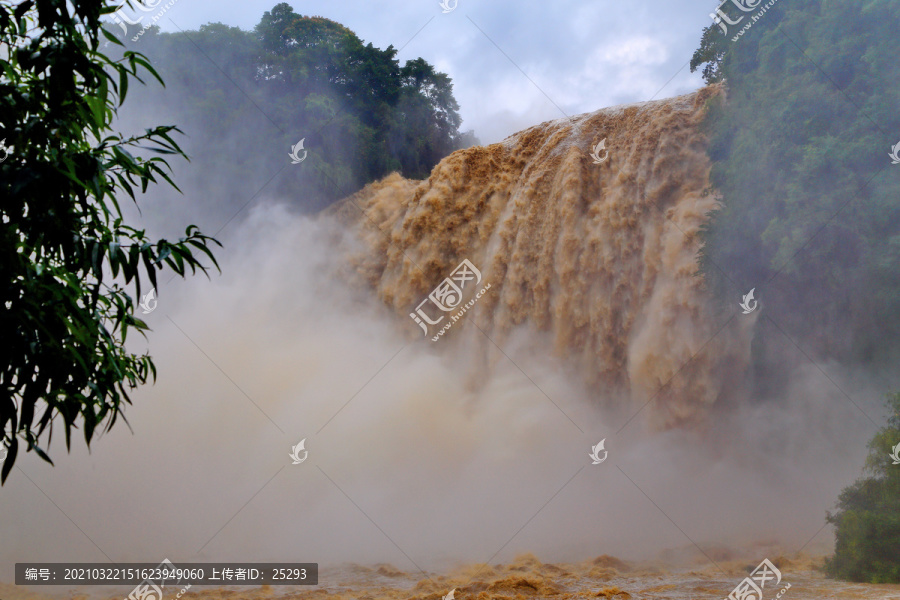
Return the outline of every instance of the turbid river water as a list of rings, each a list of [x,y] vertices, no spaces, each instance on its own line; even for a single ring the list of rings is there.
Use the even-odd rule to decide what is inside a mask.
[[[758,565],[739,561],[719,561],[694,568],[668,568],[648,563],[628,563],[608,555],[577,563],[542,563],[532,555],[523,555],[504,565],[469,565],[442,573],[409,573],[386,564],[368,567],[356,565],[323,569],[319,575],[320,585],[312,587],[238,587],[218,588],[194,586],[181,595],[181,599],[212,600],[275,600],[279,599],[340,600],[439,600],[453,592],[452,600],[530,600],[534,599],[569,600],[596,598],[612,600],[730,600],[729,595]],[[900,599],[900,585],[879,585],[838,582],[824,577],[816,568],[822,559],[805,557],[799,559],[773,558],[781,574],[781,582],[767,580],[762,589],[762,600],[818,600],[837,599],[882,600]],[[30,592],[25,588],[0,584],[0,597],[4,600],[42,600],[46,598],[95,599],[120,599],[127,596],[129,589],[94,587],[90,589],[60,591],[50,596]],[[182,590],[170,586],[164,590],[163,600],[175,599]],[[751,596],[733,596],[737,600],[760,600]]]

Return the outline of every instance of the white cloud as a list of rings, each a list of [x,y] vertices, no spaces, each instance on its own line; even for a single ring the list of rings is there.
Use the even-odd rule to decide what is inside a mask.
[[[603,1],[562,0],[551,5],[535,0],[510,1],[482,0],[460,0],[456,11],[442,15],[438,1],[388,0],[376,3],[369,0],[300,0],[289,2],[299,14],[323,16],[344,24],[366,41],[381,47],[404,47],[398,56],[401,62],[421,56],[451,76],[466,128],[473,128],[484,143],[497,142],[511,133],[544,120],[558,118],[559,110],[519,71],[520,67],[567,115],[593,111],[608,105],[647,100],[659,90],[659,97],[677,95],[703,85],[699,75],[681,69],[699,43],[702,28],[709,24],[709,0],[687,0],[676,5],[665,0],[643,0],[636,4],[621,5]],[[180,28],[191,29],[214,20],[250,30],[277,0],[252,0],[230,4],[199,1],[177,3],[169,13]],[[178,30],[169,22],[161,24],[164,31]]]

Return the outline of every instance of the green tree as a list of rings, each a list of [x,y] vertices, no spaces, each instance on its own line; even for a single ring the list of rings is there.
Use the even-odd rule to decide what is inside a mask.
[[[895,465],[891,457],[895,448],[900,449],[900,392],[888,398],[888,406],[891,412],[887,425],[876,434],[868,444],[869,452],[864,468],[869,477],[860,479],[841,492],[835,514],[828,513],[826,520],[836,527],[835,554],[826,561],[825,570],[829,576],[858,582],[879,583],[900,583],[900,465]]]
[[[148,326],[134,315],[135,298],[140,298],[144,280],[156,287],[156,272],[167,266],[180,275],[207,269],[197,257],[204,255],[216,265],[210,245],[217,242],[190,225],[179,242],[148,239],[144,232],[124,223],[119,202],[126,196],[136,202],[136,194],[162,179],[173,186],[164,156],[186,157],[170,135],[179,131],[173,126],[158,126],[140,135],[125,137],[112,130],[111,123],[128,92],[130,80],[140,81],[139,69],[159,78],[145,56],[128,50],[116,61],[98,50],[103,38],[120,45],[119,41],[103,29],[101,19],[116,9],[110,2],[91,0],[25,0],[16,4],[0,3],[0,42],[9,52],[0,59],[0,114],[3,120],[0,135],[12,149],[0,168],[0,217],[4,225],[0,232],[0,336],[3,358],[0,364],[0,432],[8,450],[0,480],[7,478],[22,446],[47,460],[54,423],[62,422],[67,448],[71,448],[71,431],[81,425],[86,445],[105,419],[110,429],[131,399],[128,393],[157,375],[151,356],[131,354],[124,345],[129,331],[145,332]],[[142,158],[137,151],[163,155]]]
[[[403,173],[410,177],[419,178],[426,177],[432,168],[440,159],[461,146],[458,129],[461,121],[458,111],[459,107],[452,93],[452,82],[446,74],[438,72],[422,58],[408,61],[400,71],[401,87],[401,97],[394,116],[394,126],[392,130],[392,152],[398,157]]]
[[[219,208],[241,205],[258,191],[261,181],[232,173],[271,173],[274,165],[285,165],[288,149],[303,138],[308,155],[302,166],[286,169],[265,188],[267,194],[289,199],[302,210],[313,212],[396,170],[410,178],[423,178],[451,151],[477,143],[473,134],[459,134],[460,117],[450,78],[420,58],[400,66],[394,46],[381,49],[362,41],[352,30],[327,18],[298,15],[288,3],[280,3],[264,13],[252,32],[217,24],[204,25],[198,30],[161,35],[149,30],[136,42],[166,79],[168,87],[141,92],[145,104],[175,110],[189,135],[184,147],[195,160],[191,173],[179,173],[179,181],[192,182],[195,177],[205,176],[204,186]]]
[[[711,102],[705,124],[709,134],[710,181],[721,198],[721,209],[713,213],[705,232],[702,265],[706,280],[728,305],[754,287],[771,317],[803,347],[818,355],[852,362],[889,364],[900,350],[900,327],[895,317],[900,307],[900,183],[887,156],[900,128],[900,63],[894,60],[892,46],[900,25],[900,5],[892,0],[858,3],[809,0],[801,4],[780,1],[766,11],[743,35],[734,38],[756,13],[742,13],[726,2],[730,20],[744,19],[724,34],[717,25],[706,28],[691,64],[693,70],[703,66],[707,82],[723,82],[727,92]],[[771,365],[781,361],[772,353]]]

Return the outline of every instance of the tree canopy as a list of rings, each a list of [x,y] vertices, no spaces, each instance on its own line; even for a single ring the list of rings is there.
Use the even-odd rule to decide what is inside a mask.
[[[722,201],[703,234],[702,269],[707,282],[722,301],[733,305],[740,293],[753,288],[770,318],[758,321],[754,342],[754,365],[760,382],[786,370],[784,346],[802,348],[801,359],[838,359],[842,364],[894,370],[900,343],[897,315],[900,305],[900,174],[889,155],[900,150],[900,70],[890,46],[900,26],[900,5],[890,0],[873,0],[863,3],[810,0],[801,4],[778,2],[756,19],[726,3],[723,24],[707,27],[691,63],[692,71],[702,67],[706,82],[724,84],[727,93],[712,100],[706,119],[712,186]],[[837,511],[826,519],[837,528],[835,554],[825,563],[828,575],[870,583],[900,582],[900,468],[891,461],[892,448],[900,446],[900,393],[889,398],[889,423],[870,441],[866,475],[840,494]]]
[[[900,394],[895,394],[888,399],[890,414],[887,425],[871,439],[865,469],[867,475],[841,491],[835,514],[828,514],[827,519],[836,529],[835,554],[826,561],[825,570],[830,576],[859,582],[878,583],[900,583],[900,468],[891,457],[900,452]]]
[[[55,423],[63,425],[67,448],[80,421],[87,445],[104,420],[112,428],[134,389],[157,374],[151,356],[131,353],[125,346],[129,331],[145,332],[147,325],[134,315],[135,299],[149,291],[143,283],[156,287],[156,272],[166,266],[183,276],[187,270],[207,270],[195,253],[216,263],[209,246],[216,242],[189,225],[180,241],[154,240],[124,221],[120,204],[161,180],[172,184],[164,156],[184,157],[172,135],[179,131],[171,126],[156,127],[134,136],[122,136],[111,125],[129,90],[129,81],[140,81],[139,73],[158,76],[143,55],[127,50],[116,60],[99,51],[101,39],[119,42],[103,30],[101,18],[116,9],[107,3],[90,0],[25,0],[15,5],[0,3],[0,41],[9,52],[0,58],[0,137],[11,148],[0,166],[0,303],[4,307],[0,315],[0,440],[7,449],[0,480],[6,481],[22,446],[50,462],[46,448]],[[159,155],[143,159],[139,153]]]
[[[711,104],[706,123],[710,137],[711,181],[722,202],[706,230],[702,261],[705,277],[722,300],[731,304],[737,295],[753,288],[770,316],[803,347],[818,355],[853,362],[889,364],[900,348],[900,327],[895,316],[900,310],[900,180],[888,154],[900,138],[900,65],[894,60],[890,45],[900,27],[900,5],[890,0],[874,0],[862,3],[810,0],[801,4],[781,2],[775,4],[737,38],[736,34],[758,11],[743,13],[727,2],[723,7],[730,21],[744,20],[727,26],[727,35],[714,23],[705,30],[690,67],[701,68],[707,82],[724,82],[728,93]]]
[[[217,23],[203,25],[199,30],[165,34],[152,27],[139,37],[129,37],[129,43],[144,52],[167,81],[167,89],[141,91],[144,104],[173,105],[177,120],[193,139],[186,147],[196,162],[194,172],[211,173],[230,163],[236,172],[253,170],[257,164],[287,164],[287,151],[302,139],[309,154],[302,167],[284,171],[267,189],[305,211],[314,211],[357,191],[364,185],[397,170],[408,178],[425,178],[439,161],[453,151],[475,142],[473,134],[459,133],[460,119],[451,79],[419,57],[400,66],[394,46],[382,49],[366,44],[350,29],[326,18],[296,14],[290,5],[281,2],[265,13],[251,32]],[[228,180],[219,191],[211,181],[211,192],[248,198],[255,192],[250,182]]]

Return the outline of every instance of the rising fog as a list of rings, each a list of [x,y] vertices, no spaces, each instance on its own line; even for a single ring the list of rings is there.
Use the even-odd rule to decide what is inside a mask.
[[[703,426],[653,429],[641,417],[616,434],[635,409],[615,393],[587,387],[572,373],[565,354],[551,352],[545,336],[526,324],[505,337],[504,355],[489,347],[490,369],[471,364],[472,342],[424,341],[411,319],[388,308],[374,293],[346,276],[348,255],[369,251],[354,231],[330,213],[306,217],[289,208],[293,199],[262,195],[220,232],[222,275],[161,281],[158,308],[145,318],[152,328],[147,345],[134,341],[134,350],[149,349],[160,367],[157,384],[139,389],[126,413],[133,432],[121,424],[94,443],[90,454],[76,441],[68,456],[59,437],[52,442],[55,469],[27,454],[5,487],[0,503],[17,518],[5,521],[1,557],[10,566],[15,560],[92,561],[202,561],[227,560],[389,563],[410,573],[461,562],[504,561],[528,551],[545,560],[577,560],[605,553],[629,559],[671,559],[706,562],[690,541],[716,556],[756,556],[759,547],[822,552],[831,546],[830,528],[819,532],[839,490],[857,476],[873,426],[813,364],[794,369],[789,385],[767,398],[732,390],[743,401],[712,411]],[[234,205],[219,207],[205,199],[203,186],[186,186],[182,209],[149,194],[138,217],[154,235],[173,235],[192,206],[204,207],[194,220],[211,233],[234,216]],[[880,417],[881,392],[862,383],[862,375],[824,364],[825,372],[873,418]],[[604,438],[609,460],[592,466],[588,453]],[[304,438],[309,459],[293,466],[288,454]],[[215,177],[247,177],[225,167]]]

